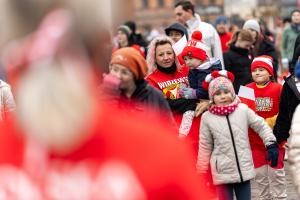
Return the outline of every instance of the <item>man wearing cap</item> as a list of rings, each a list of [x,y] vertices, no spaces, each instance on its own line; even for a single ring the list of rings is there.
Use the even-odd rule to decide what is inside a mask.
[[[215,21],[215,26],[217,31],[220,38],[222,49],[223,53],[227,51],[229,47],[228,47],[227,43],[231,40],[232,34],[233,33],[228,32],[227,23],[228,23],[227,20],[226,16],[218,16]]]
[[[213,57],[221,60],[223,67],[223,58],[221,44],[219,36],[217,32],[214,27],[210,24],[201,21],[200,16],[194,12],[194,5],[189,1],[180,1],[175,5],[175,9],[174,9],[176,20],[187,27],[189,35],[193,35],[191,34],[196,30],[200,31],[202,33],[203,37],[203,42],[209,49],[207,53],[209,57]]]

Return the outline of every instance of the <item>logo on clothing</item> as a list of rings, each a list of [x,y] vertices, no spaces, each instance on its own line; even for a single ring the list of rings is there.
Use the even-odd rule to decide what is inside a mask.
[[[261,111],[259,112],[266,111],[271,111],[271,110],[273,106],[273,100],[269,97],[265,97],[263,98],[256,98],[256,111]]]

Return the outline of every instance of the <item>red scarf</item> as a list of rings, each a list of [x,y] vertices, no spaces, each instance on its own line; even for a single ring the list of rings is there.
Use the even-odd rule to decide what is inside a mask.
[[[227,105],[216,105],[214,104],[210,106],[208,110],[210,110],[208,111],[214,114],[217,115],[225,116],[230,114],[235,111],[235,110],[240,102],[239,98],[237,96],[234,101],[231,104]]]

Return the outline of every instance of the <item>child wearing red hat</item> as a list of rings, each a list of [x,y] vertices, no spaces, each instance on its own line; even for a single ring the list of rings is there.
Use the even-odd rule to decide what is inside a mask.
[[[265,155],[267,150],[261,138],[251,129],[249,131],[249,139],[253,157],[256,174],[254,181],[258,186],[257,199],[273,199],[272,195],[277,198],[284,199],[287,197],[286,190],[284,164],[285,149],[279,144],[279,150],[278,165],[274,167],[267,160]],[[260,116],[267,120],[269,126],[273,128],[279,111],[279,104],[282,87],[280,84],[273,82],[274,78],[274,72],[271,57],[265,55],[254,58],[254,59],[251,65],[251,70],[253,82],[245,86],[254,89],[256,109],[255,112]]]
[[[202,83],[207,75],[213,71],[222,69],[221,61],[214,59],[209,59],[206,52],[208,47],[202,42],[202,33],[199,31],[195,31],[192,35],[192,39],[188,41],[187,45],[182,51],[181,55],[185,62],[185,65],[189,67],[188,79],[190,86],[190,88],[185,87],[181,87],[179,92],[182,97],[188,99],[201,99],[208,100],[208,92],[202,88]],[[192,109],[184,113],[183,116],[179,131],[179,137],[183,138],[187,136],[191,127],[192,123],[195,113]]]

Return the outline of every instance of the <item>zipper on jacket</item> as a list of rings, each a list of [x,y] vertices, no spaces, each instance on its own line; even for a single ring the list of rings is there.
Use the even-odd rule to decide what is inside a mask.
[[[233,145],[235,156],[238,169],[239,174],[241,179],[241,182],[243,182],[243,178],[240,167],[238,157],[235,143],[232,130],[228,115],[226,115],[227,122],[229,127],[230,132]]]

